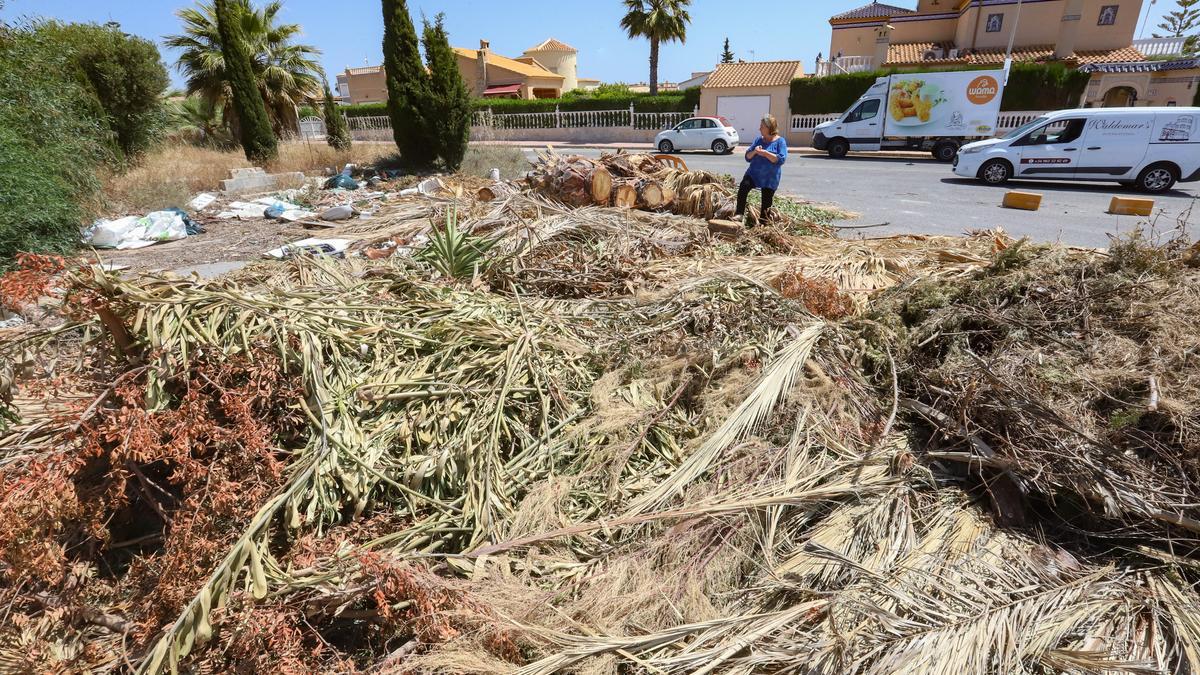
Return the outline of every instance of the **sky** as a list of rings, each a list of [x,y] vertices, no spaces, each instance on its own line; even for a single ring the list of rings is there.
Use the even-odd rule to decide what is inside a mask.
[[[493,52],[512,57],[552,36],[579,49],[578,70],[580,77],[630,83],[648,80],[648,42],[628,39],[618,25],[623,11],[619,0],[408,0],[409,8],[418,23],[422,14],[430,17],[444,12],[452,46],[476,48],[480,39],[489,39]],[[776,3],[693,0],[686,44],[671,43],[661,47],[659,81],[678,81],[689,78],[692,71],[709,70],[719,59],[726,36],[736,57],[747,60],[801,59],[807,72],[812,70],[815,54],[828,52],[830,36],[829,16],[865,4],[867,0],[780,0]],[[322,50],[320,61],[331,77],[348,66],[381,64],[382,18],[380,0],[283,0],[282,20],[303,26],[303,41]],[[75,22],[118,22],[126,32],[157,40],[176,87],[183,81],[174,67],[177,54],[160,44],[163,36],[179,32],[180,24],[174,11],[191,3],[180,0],[3,0],[0,18],[10,23],[23,17],[44,17]],[[1173,0],[1159,0],[1152,6],[1146,0],[1142,17],[1150,16],[1145,37],[1174,4]],[[896,5],[916,7],[916,0],[891,0]]]

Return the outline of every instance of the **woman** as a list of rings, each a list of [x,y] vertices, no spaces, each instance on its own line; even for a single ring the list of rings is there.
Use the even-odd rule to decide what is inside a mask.
[[[736,216],[743,216],[749,192],[755,188],[761,189],[762,193],[760,217],[758,222],[765,222],[781,178],[782,167],[787,157],[787,145],[785,139],[779,135],[776,119],[768,114],[761,119],[758,136],[745,154],[745,159],[750,164],[740,184],[736,204]]]

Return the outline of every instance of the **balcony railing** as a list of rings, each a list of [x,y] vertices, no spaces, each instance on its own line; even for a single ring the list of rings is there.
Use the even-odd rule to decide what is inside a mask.
[[[870,71],[874,69],[874,58],[867,56],[842,56],[827,60],[819,60],[816,64],[816,77],[822,77],[831,75]]]
[[[1140,39],[1132,41],[1132,46],[1134,47],[1145,56],[1150,57],[1172,56],[1182,54],[1186,42],[1188,37],[1168,37],[1166,38],[1156,38]]]

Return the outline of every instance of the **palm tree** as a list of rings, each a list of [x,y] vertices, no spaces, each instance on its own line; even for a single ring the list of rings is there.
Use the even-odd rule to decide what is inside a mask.
[[[620,22],[621,27],[625,29],[630,39],[644,37],[650,40],[650,95],[658,94],[658,63],[660,42],[668,42],[677,40],[683,44],[686,40],[686,31],[690,18],[687,8],[691,5],[691,0],[623,0],[627,12]]]
[[[199,96],[190,96],[174,104],[170,108],[175,132],[187,142],[200,146],[227,149],[236,144],[225,127],[222,110],[212,102]]]
[[[317,100],[321,95],[321,69],[315,57],[321,53],[318,48],[292,42],[301,32],[301,25],[275,23],[283,2],[274,0],[257,10],[247,0],[231,0],[240,15],[241,29],[252,57],[252,69],[276,136],[298,133],[296,106]],[[183,34],[170,36],[164,40],[167,46],[183,50],[175,66],[186,76],[186,93],[200,96],[222,111],[224,120],[237,136],[238,121],[233,106],[212,2],[198,2],[196,7],[181,9],[177,13],[183,23]]]

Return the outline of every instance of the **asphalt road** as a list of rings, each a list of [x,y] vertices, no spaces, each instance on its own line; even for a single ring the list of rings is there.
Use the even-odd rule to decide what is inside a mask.
[[[1191,214],[1189,231],[1194,238],[1200,228],[1200,183],[1184,183],[1165,195],[1156,196],[1156,217],[1152,219],[1105,214],[1112,195],[1146,196],[1114,184],[1041,181],[1014,181],[1000,188],[953,176],[949,165],[924,158],[865,154],[834,161],[823,155],[794,152],[785,166],[780,192],[818,201],[832,202],[861,215],[844,225],[889,224],[883,227],[843,230],[844,236],[873,236],[903,233],[959,235],[969,230],[1002,227],[1013,236],[1027,236],[1036,241],[1060,241],[1070,245],[1103,247],[1109,245],[1109,234],[1128,231],[1151,220],[1157,230],[1169,230],[1195,204],[1195,213]],[[739,181],[746,164],[740,153],[725,156],[697,153],[680,153],[688,167],[733,175]],[[1041,210],[1034,212],[1006,209],[999,206],[1005,192],[1011,188],[1044,194]],[[569,151],[597,157],[601,150],[584,149]]]

